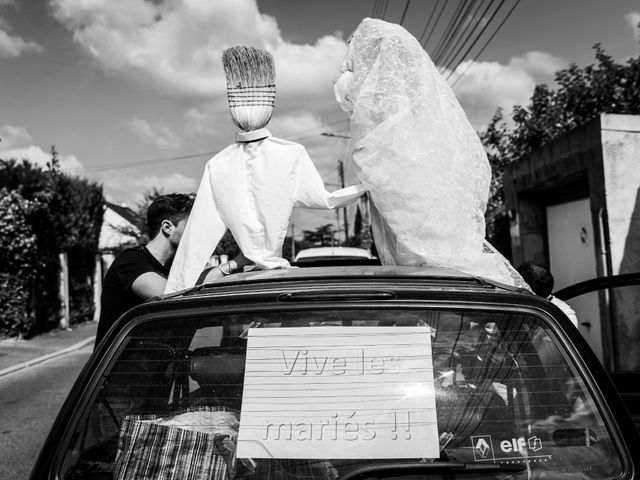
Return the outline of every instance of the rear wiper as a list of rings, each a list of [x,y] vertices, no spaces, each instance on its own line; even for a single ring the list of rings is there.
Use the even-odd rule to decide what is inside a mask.
[[[412,475],[418,473],[452,472],[463,473],[501,471],[522,471],[526,469],[526,465],[516,464],[492,463],[471,463],[449,462],[436,461],[428,463],[388,463],[369,465],[355,469],[340,476],[337,480],[349,480],[362,479],[371,477],[376,478],[383,478],[386,476],[395,476]]]

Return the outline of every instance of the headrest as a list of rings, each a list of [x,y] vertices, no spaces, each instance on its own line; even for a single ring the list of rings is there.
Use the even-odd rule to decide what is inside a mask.
[[[190,374],[191,378],[201,385],[231,384],[234,383],[242,384],[244,382],[245,360],[245,351],[230,351],[219,348],[199,348],[190,353]]]

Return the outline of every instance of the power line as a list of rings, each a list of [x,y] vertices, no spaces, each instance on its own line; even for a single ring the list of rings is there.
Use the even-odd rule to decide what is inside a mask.
[[[372,18],[376,18],[377,9],[379,4],[379,0],[375,0],[373,4],[371,15]]]
[[[452,16],[444,30],[442,35],[439,41],[434,50],[433,58],[439,57],[440,51],[444,48],[452,30],[453,30],[453,26],[459,15],[461,10],[468,0],[464,0],[458,4]]]
[[[442,49],[440,53],[433,63],[440,64],[442,59],[447,56],[451,49],[455,38],[458,37],[458,34],[466,19],[470,10],[473,6],[477,0],[473,0],[467,1],[465,0],[465,4],[461,10],[453,29],[448,40]]]
[[[79,169],[60,169],[69,173],[91,173],[115,170],[123,170],[133,168],[158,165],[163,163],[200,158],[205,157],[210,157],[220,152],[221,149],[199,153],[157,158],[138,161],[123,162],[118,164],[107,165],[92,167],[87,167]],[[300,131],[286,137],[293,138],[298,140],[315,137],[320,134],[316,133],[300,137],[300,134],[310,132],[316,130],[323,130],[329,127],[350,121],[347,118],[339,121]]]
[[[497,7],[493,12],[490,17],[474,41],[467,49],[461,58],[465,58],[471,50],[477,43],[487,29],[493,22],[494,19],[503,6],[507,0],[501,0]]]
[[[422,44],[423,39],[426,34],[427,31],[436,11],[437,11],[438,5],[440,4],[441,0],[436,0],[436,1],[433,8],[428,16],[428,19],[424,29],[423,29],[422,33],[419,38],[419,42]]]
[[[385,16],[386,17],[388,5],[389,4],[389,0],[383,0],[384,6],[384,7],[381,18],[382,19],[384,20]]]
[[[491,8],[493,3],[492,0],[488,0],[486,6],[481,15],[478,16],[478,21],[474,25],[472,29],[464,40],[450,57],[443,62],[443,69],[445,70],[451,68],[458,58],[458,63],[463,60],[464,56],[459,57],[460,52],[471,43],[472,44],[477,42],[481,35],[482,31],[476,35],[476,31],[481,24],[482,26],[482,21]],[[482,2],[477,5],[479,6],[473,14],[477,16],[479,10],[482,5]]]
[[[435,31],[437,25],[446,7],[446,0],[443,0],[442,6],[440,11],[428,36],[424,43],[422,43],[423,48],[426,50],[427,45],[432,36],[432,35]]]
[[[400,24],[401,25],[403,25],[405,19],[409,6],[411,0],[407,0],[404,10],[401,17]]]
[[[469,63],[465,69],[456,79],[451,85],[452,87],[464,76],[471,66],[475,61],[484,51],[488,45],[493,39],[497,34],[518,5],[521,0],[516,0],[511,8],[493,33],[490,37]],[[452,76],[455,71],[455,69],[447,76],[447,80]],[[463,57],[465,57],[469,50],[468,50]],[[501,4],[504,3],[505,0],[503,0]]]
[[[465,20],[463,23],[463,27],[455,42],[450,48],[448,53],[442,57],[440,64],[442,66],[446,69],[448,65],[452,63],[465,45],[466,45],[473,35],[477,28],[482,22],[484,15],[490,6],[492,0],[488,0],[487,7],[483,13],[483,15],[478,16],[479,11],[485,2],[484,0],[481,0],[476,3],[475,8],[467,15]]]
[[[222,150],[217,150],[215,151],[211,151],[193,154],[183,155],[172,157],[168,157],[151,159],[134,162],[125,162],[106,166],[88,167],[80,169],[60,169],[67,172],[86,173],[92,173],[113,170],[119,170],[131,168],[148,165],[155,165],[163,163],[192,159],[215,155],[217,153]]]

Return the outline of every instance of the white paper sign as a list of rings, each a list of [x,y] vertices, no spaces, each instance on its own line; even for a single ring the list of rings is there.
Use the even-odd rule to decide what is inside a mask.
[[[430,330],[428,326],[418,327],[354,327],[254,328],[249,330],[245,375],[237,454],[238,458],[272,458],[339,459],[386,458],[437,458],[439,453]]]

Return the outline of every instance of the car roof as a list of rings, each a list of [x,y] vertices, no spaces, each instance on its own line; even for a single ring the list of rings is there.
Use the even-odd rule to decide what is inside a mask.
[[[264,270],[257,270],[225,276],[211,283],[164,295],[153,299],[165,299],[188,295],[203,294],[209,291],[224,287],[233,288],[251,287],[258,283],[283,284],[288,282],[299,283],[318,281],[367,281],[374,280],[394,282],[411,281],[419,281],[426,285],[432,284],[437,287],[446,284],[448,288],[476,289],[486,291],[488,287],[491,291],[497,289],[514,292],[525,291],[519,288],[494,282],[480,277],[474,277],[456,269],[426,266],[391,266],[369,265],[349,265],[347,266],[329,266]]]

